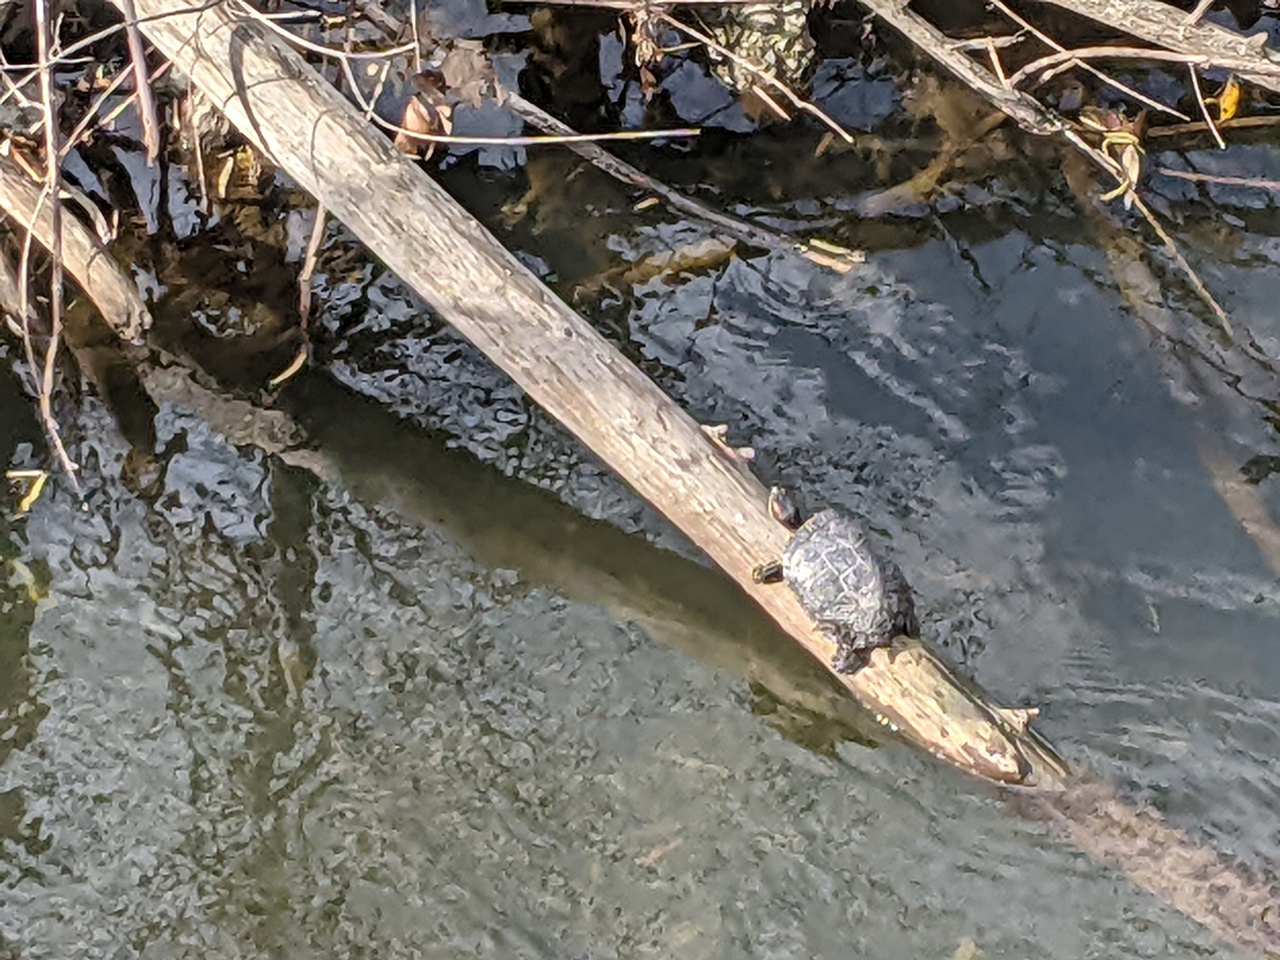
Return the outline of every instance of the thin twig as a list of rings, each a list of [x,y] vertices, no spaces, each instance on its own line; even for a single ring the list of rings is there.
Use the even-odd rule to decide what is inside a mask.
[[[1167,251],[1190,282],[1202,301],[1206,303],[1216,316],[1224,331],[1230,339],[1235,340],[1234,331],[1228,315],[1187,260],[1174,240],[1145,202],[1136,192],[1132,190],[1131,194],[1133,207],[1139,211],[1152,229],[1160,238]]]
[[[357,52],[345,51],[322,45],[313,43],[278,25],[275,20],[250,6],[242,0],[223,0],[235,11],[263,25],[290,43],[322,56],[343,61],[366,59],[381,59],[411,52],[415,49],[415,40],[388,49]]]
[[[156,113],[155,101],[149,84],[145,53],[140,28],[132,22],[126,26],[126,37],[136,83],[135,95],[143,128],[143,140],[149,165],[154,165],[159,155],[161,140],[160,128]],[[137,17],[133,0],[121,0],[121,8],[128,21],[135,21]]]
[[[967,51],[985,51],[992,47],[1001,48],[1010,47],[1022,43],[1025,38],[1021,30],[1017,34],[996,36],[992,35],[951,41],[952,49]]]
[[[189,80],[187,92],[185,109],[183,110],[184,120],[188,127],[196,166],[196,177],[200,193],[200,204],[199,209],[202,214],[208,214],[210,207],[209,194],[206,171],[200,134],[195,117],[195,99],[196,87]]]
[[[58,148],[59,131],[53,107],[53,68],[49,60],[51,41],[47,0],[35,0],[35,18],[38,60],[41,66],[40,81],[44,118],[47,171],[46,186],[49,192],[51,205],[50,336],[44,360],[44,373],[40,379],[39,404],[42,419],[51,444],[65,471],[72,488],[79,497],[83,496],[73,465],[64,447],[52,410],[52,396],[56,359],[62,322],[62,292],[63,275],[61,253],[61,205],[59,193],[60,171]]]
[[[1186,63],[1208,68],[1218,67],[1264,75],[1280,75],[1280,64],[1267,62],[1259,63],[1243,57],[1191,54],[1159,49],[1122,46],[1095,46],[1060,51],[1044,56],[1020,68],[1010,79],[1011,85],[1016,86],[1027,77],[1040,72],[1050,73],[1052,68],[1065,64],[1069,68],[1076,60],[1099,59],[1131,59]]]
[[[30,373],[34,395],[39,397],[41,390],[41,369],[37,362],[30,334],[29,319],[32,312],[30,302],[30,256],[34,241],[35,225],[49,196],[49,188],[47,182],[38,195],[30,225],[26,231],[18,263],[19,299],[19,313],[22,326],[24,351]]]
[[[1215,0],[1200,0],[1196,7],[1187,15],[1186,25],[1195,25],[1208,11],[1212,7]]]
[[[420,73],[422,69],[421,52],[421,40],[419,34],[418,13],[417,0],[410,0],[410,22],[412,33],[413,43],[414,68],[416,73]]]
[[[304,260],[304,264],[299,276],[299,307],[300,325],[305,338],[308,334],[312,295],[312,281],[318,257],[318,253],[325,234],[327,215],[326,208],[322,204],[317,206],[316,215]]]
[[[372,102],[365,99],[359,88],[355,77],[347,61],[342,61],[342,68],[356,102],[374,124],[386,130],[423,142],[465,145],[481,145],[521,147],[606,141],[669,139],[700,136],[701,128],[677,128],[653,131],[617,131],[594,134],[500,137],[418,133],[386,120],[375,113]]]
[[[1001,62],[999,56],[996,46],[993,43],[988,45],[987,50],[993,69],[998,79],[1003,86],[1008,87],[1009,83]]]
[[[1190,181],[1280,191],[1280,180],[1260,178],[1205,174],[1160,167],[1155,172],[1165,176]]]
[[[96,115],[103,105],[131,75],[131,70],[127,69],[119,72],[106,89],[102,91],[89,108],[60,148],[60,158],[64,159],[78,144],[94,121]],[[98,121],[98,126],[103,128],[138,98],[136,90],[126,95],[124,99]],[[171,61],[164,61],[150,76],[150,81],[154,82],[167,74],[172,65]]]
[[[1204,132],[1208,132],[1209,128],[1204,122],[1195,121],[1182,124],[1172,124],[1148,128],[1144,139],[1173,137]],[[1264,115],[1262,116],[1236,117],[1225,121],[1218,121],[1216,125],[1219,130],[1266,128],[1280,125],[1280,115]]]
[[[1193,90],[1205,122],[1221,150],[1226,150],[1226,145],[1213,120],[1202,93],[1198,78],[1198,72],[1194,65],[1189,64],[1188,69]]]
[[[1105,83],[1156,110],[1176,117],[1185,121],[1191,120],[1187,115],[1144,94],[1088,63],[1077,60],[1073,65],[1079,66]],[[1051,36],[1040,30],[1000,0],[987,0],[990,4],[1023,29],[1029,32],[1042,42],[1060,52],[1066,49]]]

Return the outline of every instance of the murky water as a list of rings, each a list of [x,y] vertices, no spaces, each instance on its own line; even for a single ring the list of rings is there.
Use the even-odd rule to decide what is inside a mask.
[[[0,664],[0,949],[16,957],[989,957],[1244,956],[997,794],[869,731],[861,715],[676,534],[333,226],[317,273],[317,367],[269,402],[189,324],[196,299],[204,325],[244,316],[255,301],[289,311],[293,269],[258,269],[238,289],[198,259],[172,272],[158,340],[205,357],[220,382],[191,388],[185,367],[151,382],[158,481],[148,487],[122,468],[131,449],[111,413],[92,396],[81,401],[71,439],[89,497],[84,511],[60,484],[24,520],[7,519]],[[1134,307],[1138,278],[1035,158],[962,178],[934,208],[858,225],[848,198],[881,182],[851,155],[807,160],[818,133],[768,132],[653,162],[654,172],[741,199],[741,209],[873,247],[869,265],[843,278],[786,255],[753,255],[600,292],[594,274],[708,236],[699,225],[629,211],[629,195],[603,180],[564,154],[532,154],[511,174],[501,150],[445,171],[446,184],[693,413],[757,448],[762,476],[795,486],[810,505],[834,502],[862,512],[891,544],[918,593],[925,634],[1002,701],[1043,705],[1042,728],[1070,758],[1266,879],[1280,862],[1279,558],[1241,522],[1241,502],[1280,517],[1279,481],[1243,482],[1276,454],[1275,371],[1218,340],[1202,309],[1162,267],[1145,312]],[[1269,198],[1164,183],[1198,269],[1266,355],[1280,354],[1276,222]],[[6,379],[0,441],[7,461],[25,464],[39,438],[16,387]],[[878,128],[892,106],[892,91],[871,85],[854,111]],[[177,218],[178,172],[153,214],[162,225]],[[519,216],[502,215],[530,184],[553,184]],[[1228,246],[1214,225],[1222,214],[1238,218]],[[1273,153],[1248,147],[1234,155],[1274,165]],[[1207,150],[1160,159],[1213,163]]]

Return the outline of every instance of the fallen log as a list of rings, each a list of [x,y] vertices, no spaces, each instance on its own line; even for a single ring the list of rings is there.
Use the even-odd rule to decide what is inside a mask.
[[[1112,865],[1137,885],[1149,891],[1230,942],[1249,949],[1274,950],[1280,947],[1280,934],[1273,908],[1277,894],[1273,885],[1231,862],[1183,831],[1168,826],[1158,812],[1134,808],[1111,788],[1082,772],[1063,790],[1009,792],[1015,810],[1050,820],[1057,830],[1096,860]],[[406,484],[398,483],[394,473],[368,466],[380,462],[362,447],[349,458],[364,464],[360,471],[342,466],[342,459],[327,452],[326,436],[310,435],[320,448],[308,447],[298,423],[281,410],[261,410],[241,400],[224,398],[199,384],[200,373],[177,363],[167,370],[143,364],[140,379],[153,402],[167,402],[195,409],[232,443],[252,444],[324,480],[354,486],[402,511]],[[600,580],[582,586],[585,596],[645,622],[659,636],[689,647],[694,655],[706,656],[716,631],[734,633],[734,625],[719,618],[715,628],[699,631],[699,618],[681,603],[665,607],[649,595],[636,612],[635,565],[626,565],[627,585],[614,582],[606,561],[600,564]],[[716,661],[736,665],[746,655],[754,675],[763,664],[766,681],[789,702],[819,715],[843,718],[846,732],[858,732],[858,720],[822,690],[794,682],[795,674],[784,666],[783,650],[770,649],[756,656],[739,640],[723,645]],[[83,234],[67,247],[71,255],[65,262],[67,273],[84,286],[94,263],[115,273],[114,286],[132,286],[115,260],[90,260],[90,231],[76,219],[64,219],[66,234]],[[558,589],[573,588],[581,576],[557,577],[552,560],[541,573],[553,578]],[[287,662],[284,644],[279,651],[287,679],[306,671],[300,661]],[[482,485],[469,482],[444,496],[476,495]],[[670,563],[662,563],[656,584],[681,575]],[[1033,771],[1057,775],[1057,768],[1045,766],[1032,749]],[[964,692],[939,688],[938,693],[949,702]],[[910,663],[907,668],[918,671],[917,688],[929,675]],[[548,529],[533,532],[534,541],[547,542]],[[106,318],[116,329],[124,325],[122,317]],[[1024,731],[1033,749],[1039,746],[1034,734]],[[123,345],[107,343],[102,349],[123,351]],[[679,587],[666,592],[667,601],[679,596]],[[955,680],[942,667],[940,682]],[[501,550],[510,550],[509,537],[503,536]],[[143,453],[152,450],[155,438],[150,436]],[[397,466],[412,471],[412,462]],[[1049,763],[1055,756],[1045,747]],[[512,562],[503,555],[500,566]],[[442,511],[428,510],[432,518]]]
[[[180,0],[136,0],[144,32],[255,145],[313,195],[393,271],[727,572],[779,625],[825,665],[836,650],[787,590],[754,584],[753,566],[780,554],[789,535],[768,513],[764,488],[705,434],[701,427],[528,270],[421,169],[373,133],[358,111],[292,50],[250,18],[239,18],[225,5],[194,11]],[[979,777],[1016,784],[1060,784],[1066,767],[1047,744],[1028,729],[1025,712],[1001,710],[962,683],[922,642],[900,638],[891,649],[876,651],[868,668],[837,678],[885,724],[943,760]]]
[[[151,324],[150,314],[135,285],[116,267],[111,255],[91,231],[77,228],[79,224],[64,213],[60,221],[62,257],[84,265],[84,270],[75,278],[109,324],[124,341],[136,341]],[[10,216],[24,228],[31,231],[34,239],[47,249],[51,249],[53,237],[52,215],[49,203],[40,204],[41,187],[8,157],[0,157],[0,211]]]

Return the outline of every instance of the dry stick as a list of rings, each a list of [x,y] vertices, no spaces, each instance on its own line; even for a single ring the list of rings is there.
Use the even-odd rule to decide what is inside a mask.
[[[863,5],[932,56],[967,85],[978,92],[1025,130],[1042,135],[1057,133],[1066,128],[1065,121],[1048,113],[1035,98],[1021,91],[1005,88],[963,53],[951,48],[951,39],[927,21],[908,10],[900,0],[859,0]]]
[[[126,30],[127,42],[132,62],[133,72],[136,79],[136,96],[143,129],[148,165],[154,165],[159,155],[161,139],[160,128],[156,113],[155,101],[149,83],[145,55],[141,35],[136,23],[128,22]],[[123,0],[121,8],[128,21],[136,21],[136,16],[133,0]]]
[[[989,59],[992,65],[993,71],[996,75],[1002,86],[1008,88],[1010,85],[999,57],[998,51],[994,44],[990,44],[987,48]]]
[[[784,250],[797,253],[819,264],[844,273],[866,260],[863,251],[847,250],[827,245],[825,250],[707,206],[643,172],[594,144],[572,144],[569,148],[615,179],[661,197],[671,208],[704,221],[723,233],[739,241],[768,250]],[[526,122],[545,130],[571,132],[571,128],[517,94],[507,91],[504,103]]]
[[[655,17],[703,44],[709,49],[723,56],[747,70],[788,99],[798,109],[811,114],[848,143],[854,143],[852,135],[840,124],[811,102],[799,96],[771,72],[719,44],[709,36],[655,7],[654,13]]]
[[[1176,137],[1209,131],[1208,124],[1199,121],[1182,124],[1172,124],[1148,128],[1143,139]],[[1280,116],[1274,115],[1237,117],[1230,120],[1217,122],[1216,126],[1220,130],[1266,128],[1280,125]]]
[[[1193,25],[1199,22],[1217,0],[1200,0],[1197,5],[1187,16],[1186,25]]]
[[[711,208],[652,177],[591,142],[564,139],[565,145],[603,172],[620,181],[661,197],[671,208],[710,224],[726,235],[744,243],[770,250],[784,250],[797,253],[818,264],[845,273],[865,260],[865,252],[858,250],[849,250],[829,244],[816,247],[810,242],[796,240],[751,222]],[[499,95],[502,103],[531,126],[561,137],[573,137],[575,130],[515,92],[502,90]],[[378,26],[392,34],[397,34],[404,28],[397,18],[388,13],[374,0],[357,0],[361,10]],[[366,115],[373,114],[370,103]]]
[[[1177,110],[1150,97],[1114,78],[1103,71],[1084,61],[1076,61],[1073,65],[1078,66],[1114,88],[1155,110],[1189,121],[1189,117]],[[1066,50],[1063,46],[1050,36],[1036,27],[1009,7],[1001,0],[987,0],[990,4],[1023,29],[1029,32],[1042,42],[1056,50]]]
[[[131,70],[121,70],[108,86],[93,102],[61,147],[59,156],[62,160],[73,150],[94,123],[96,115],[110,96],[114,94],[131,74]],[[115,107],[98,121],[98,126],[102,127],[109,123],[138,98],[138,90],[129,94]],[[153,82],[164,76],[172,66],[167,60],[151,73],[149,80]]]
[[[50,335],[44,358],[43,374],[39,379],[39,408],[46,433],[76,495],[82,498],[83,494],[72,463],[62,441],[52,409],[55,367],[62,324],[63,296],[62,286],[63,280],[61,237],[60,167],[58,149],[59,130],[53,106],[53,78],[49,55],[52,41],[46,0],[35,0],[35,21],[45,135],[45,146],[47,163],[46,184],[50,200],[50,218],[52,242],[49,248],[51,261],[50,278]]]
[[[309,325],[312,297],[312,281],[320,247],[325,232],[327,212],[322,204],[317,206],[315,219],[298,280],[299,290],[299,327],[303,342],[290,363],[278,374],[270,378],[268,385],[272,388],[278,387],[300,372],[308,361],[311,351],[311,341]]]
[[[1198,72],[1196,66],[1188,63],[1188,69],[1193,90],[1205,122],[1218,145],[1220,150],[1226,150],[1226,145],[1220,133],[1215,125],[1203,96],[1198,78]]]
[[[71,60],[71,54],[91,46],[108,37],[135,24],[140,24],[157,18],[149,17],[126,18],[124,22],[102,29],[79,40],[62,49],[61,54],[50,61],[51,66],[61,64],[93,62],[93,57]],[[15,65],[9,64],[6,69],[25,69],[30,71],[0,97],[0,105],[4,104],[13,96],[21,96],[19,90],[37,78],[40,72],[40,64],[27,64]],[[192,14],[223,4],[226,0],[208,0],[205,4],[186,7],[161,14],[159,18]]]
[[[1280,64],[1259,65],[1238,57],[1220,56],[1198,53],[1187,53],[1149,48],[1121,46],[1096,46],[1063,50],[1047,55],[1025,65],[1009,78],[1011,85],[1016,86],[1031,75],[1044,72],[1044,80],[1061,69],[1071,67],[1075,62],[1090,59],[1104,59],[1147,60],[1182,63],[1208,68],[1217,67],[1241,72],[1247,68],[1253,73],[1260,73],[1280,77]]]
[[[509,374],[518,385],[698,545],[818,661],[829,665],[835,648],[788,589],[754,583],[752,567],[781,554],[790,534],[768,514],[764,488],[718,449],[694,421],[451,198],[441,185],[370,129],[357,110],[294,51],[256,24],[234,20],[220,8],[150,23],[144,31],[256,147],[316,198],[445,319]],[[1057,783],[1066,771],[1050,747],[1026,726],[1026,714],[998,709],[961,681],[921,642],[898,638],[891,650],[875,650],[870,665],[853,674],[832,674],[843,686],[905,737],[964,771],[1002,781]],[[171,11],[180,0],[135,0],[142,13]]]
[[[1082,140],[1066,121],[1023,92],[1004,88],[964,54],[952,49],[941,31],[894,0],[859,0],[866,6],[975,90],[1017,121],[1023,128],[1039,134],[1059,133],[1092,161],[1124,183],[1125,174],[1114,161]],[[1226,313],[1182,254],[1170,234],[1161,226],[1145,203],[1131,190],[1135,206],[1160,238],[1167,251],[1187,277],[1193,288],[1226,330],[1231,332],[1231,325]]]
[[[1235,62],[1241,64],[1238,75],[1272,91],[1280,92],[1280,76],[1276,76],[1277,64],[1264,53],[1266,34],[1261,32],[1250,37],[1210,22],[1189,22],[1185,13],[1162,0],[1040,0],[1164,48],[1209,59],[1217,63]]]
[[[998,49],[1017,45],[1023,42],[1025,38],[1020,30],[1019,34],[1009,35],[989,35],[960,40],[953,40],[951,44],[954,49],[966,51],[986,51],[993,47]]]
[[[1280,190],[1280,180],[1269,179],[1205,174],[1160,167],[1155,172],[1165,176],[1190,181],[1271,190]]]
[[[33,393],[38,397],[41,391],[41,378],[40,367],[37,363],[31,336],[29,321],[32,315],[29,299],[31,271],[29,265],[35,230],[27,227],[19,259],[19,307],[18,314],[21,319],[24,352],[31,378]],[[37,194],[34,204],[34,221],[44,212],[44,206],[49,196],[49,186],[45,185]],[[10,209],[6,203],[5,210]]]

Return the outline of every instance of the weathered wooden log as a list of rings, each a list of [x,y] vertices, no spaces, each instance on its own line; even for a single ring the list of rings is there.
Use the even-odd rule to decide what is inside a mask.
[[[699,546],[792,636],[825,665],[831,663],[835,644],[816,627],[787,588],[754,584],[751,568],[783,551],[789,534],[768,515],[763,487],[710,440],[695,422],[516,259],[433,180],[371,130],[356,109],[297,54],[256,22],[223,5],[194,11],[182,0],[135,0],[144,32],[255,145],[317,198],[396,273],[538,402]],[[943,760],[973,774],[1008,783],[1058,784],[1066,774],[1063,762],[1028,727],[1025,712],[1000,710],[966,686],[923,643],[900,638],[891,649],[876,651],[868,668],[837,678],[884,723]]]
[[[73,276],[97,307],[106,321],[123,340],[134,341],[151,325],[150,314],[135,285],[120,271],[109,253],[93,233],[65,213],[61,220],[61,249],[63,258],[81,265],[80,271]],[[12,217],[24,228],[30,230],[37,241],[47,249],[51,247],[53,236],[51,209],[48,199],[40,206],[41,187],[9,158],[0,157],[0,210]]]

